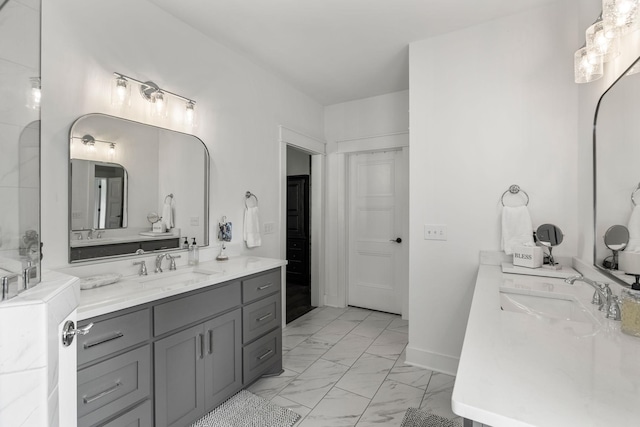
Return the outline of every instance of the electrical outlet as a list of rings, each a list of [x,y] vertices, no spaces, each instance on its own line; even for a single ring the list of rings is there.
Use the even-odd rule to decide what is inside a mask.
[[[199,226],[199,217],[191,217],[190,220],[190,225],[193,226]]]
[[[424,229],[424,239],[427,240],[443,240],[443,241],[447,240],[447,225],[425,224]]]
[[[275,223],[271,222],[265,222],[263,225],[264,230],[264,234],[273,234],[275,231]]]

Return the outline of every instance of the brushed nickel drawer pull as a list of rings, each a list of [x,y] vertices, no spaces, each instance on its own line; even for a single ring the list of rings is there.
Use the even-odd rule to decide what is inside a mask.
[[[208,332],[209,342],[209,350],[208,354],[212,354],[213,352],[213,330],[209,330]]]
[[[274,284],[270,283],[265,285],[264,285],[257,288],[257,290],[263,290],[268,288],[272,286]]]
[[[271,349],[270,348],[267,352],[262,355],[256,358],[261,361],[273,353],[273,350]]]
[[[111,336],[105,339],[91,343],[85,343],[84,345],[84,349],[88,349],[92,347],[106,343],[123,337],[125,335],[121,332],[116,332]]]
[[[84,397],[83,400],[84,404],[88,404],[93,402],[116,391],[121,385],[121,381],[117,381],[115,385],[108,389],[98,394],[91,397]]]
[[[263,321],[272,316],[272,313],[269,313],[261,317],[256,319],[257,322],[259,322]]]
[[[204,334],[199,334],[200,350],[200,359],[203,359],[204,357],[204,337],[205,339]]]

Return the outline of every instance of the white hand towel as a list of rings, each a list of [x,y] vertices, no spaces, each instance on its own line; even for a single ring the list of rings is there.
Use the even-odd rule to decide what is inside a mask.
[[[260,225],[259,218],[259,213],[257,205],[256,207],[250,207],[245,210],[244,221],[244,240],[248,248],[257,247],[261,245]]]
[[[627,246],[626,251],[636,251],[640,250],[640,206],[634,206],[628,223],[629,237],[629,242]]]
[[[533,235],[533,230],[532,223],[527,206],[520,206],[516,207],[504,206],[502,213],[502,248],[507,255],[513,254],[513,248],[519,246],[534,246]]]
[[[168,198],[170,199],[164,202],[162,213],[162,221],[164,224],[167,231],[174,227],[173,216],[173,205],[172,207],[173,198]]]

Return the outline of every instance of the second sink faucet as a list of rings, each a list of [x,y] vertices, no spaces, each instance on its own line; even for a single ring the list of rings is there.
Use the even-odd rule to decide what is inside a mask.
[[[569,284],[574,284],[575,281],[580,281],[592,286],[595,290],[592,300],[592,304],[596,304],[599,306],[599,310],[607,312],[611,303],[611,298],[612,292],[608,284],[601,284],[585,277],[581,275],[577,275],[565,279],[565,282]]]

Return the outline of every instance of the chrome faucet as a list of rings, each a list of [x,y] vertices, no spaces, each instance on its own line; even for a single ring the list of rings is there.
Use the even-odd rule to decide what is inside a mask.
[[[176,270],[176,266],[175,259],[177,258],[181,258],[181,256],[179,255],[172,256],[171,254],[167,253],[166,256],[167,260],[168,258],[170,262],[169,270],[171,271]]]
[[[566,283],[573,285],[575,281],[580,281],[592,286],[595,290],[592,300],[592,304],[598,305],[600,311],[605,311],[607,314],[612,300],[612,292],[608,284],[601,284],[585,277],[581,275],[577,275],[565,279]]]
[[[155,265],[155,273],[161,273],[163,272],[162,267],[162,260],[165,258],[166,254],[161,254],[156,256]]]
[[[140,265],[140,268],[138,274],[140,276],[147,276],[147,269],[146,264],[144,260],[141,261],[133,262],[134,265]]]

